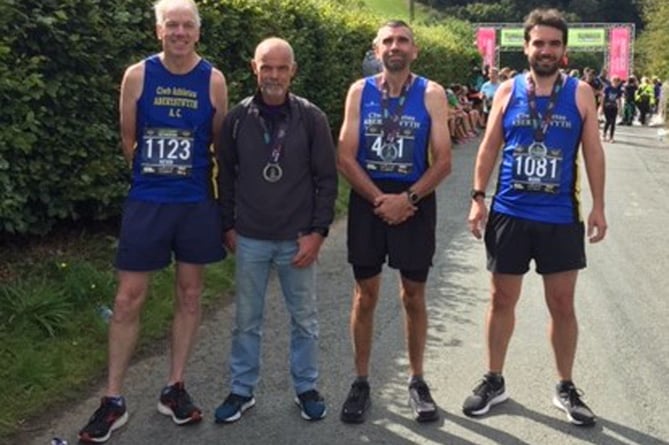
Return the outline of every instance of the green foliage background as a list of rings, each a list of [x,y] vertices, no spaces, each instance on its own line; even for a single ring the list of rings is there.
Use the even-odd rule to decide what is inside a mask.
[[[128,170],[120,153],[117,123],[117,100],[122,73],[126,66],[160,49],[154,34],[154,20],[150,2],[145,0],[3,0],[0,11],[0,118],[3,124],[0,128],[0,238],[16,234],[45,234],[59,221],[106,219],[117,215],[128,186]],[[339,127],[347,87],[360,73],[361,59],[382,19],[367,10],[352,8],[350,3],[312,0],[204,0],[199,2],[203,23],[200,52],[222,70],[228,79],[232,104],[255,89],[249,65],[255,46],[262,38],[272,35],[284,37],[293,44],[300,69],[294,85],[295,92],[311,99],[328,114],[334,129]],[[418,72],[443,83],[464,80],[471,60],[477,60],[470,28],[461,22],[450,21],[443,26],[418,26],[415,30],[423,51],[416,68]]]

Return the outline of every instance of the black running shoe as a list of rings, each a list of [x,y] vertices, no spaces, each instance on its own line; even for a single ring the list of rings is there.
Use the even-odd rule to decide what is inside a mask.
[[[194,405],[190,396],[185,389],[183,382],[178,382],[173,385],[167,386],[162,390],[157,407],[159,412],[164,415],[170,416],[175,424],[180,425],[192,424],[201,421],[202,417],[202,411]]]
[[[410,404],[414,412],[416,421],[421,422],[428,422],[435,421],[439,419],[438,409],[436,404],[431,396],[429,388],[423,380],[416,380],[410,383],[409,388]]]
[[[502,376],[497,383],[495,380],[486,374],[481,381],[473,390],[473,394],[468,397],[463,404],[463,413],[469,416],[479,416],[487,413],[492,406],[506,401],[509,397],[508,393],[505,390],[505,384]]]
[[[340,417],[341,421],[345,423],[364,423],[366,410],[370,407],[371,403],[370,396],[370,387],[368,381],[360,381],[356,380],[351,386],[351,388],[343,405]]]
[[[113,401],[113,399],[108,397],[103,397],[100,406],[94,413],[84,428],[79,431],[78,438],[81,442],[88,443],[103,443],[109,440],[111,433],[124,425],[128,419],[128,415],[123,398],[120,404]]]
[[[596,417],[592,411],[581,399],[583,392],[576,388],[572,382],[565,384],[558,384],[556,387],[556,392],[553,398],[553,404],[558,408],[565,412],[569,421],[573,424],[581,426],[589,426],[594,425],[596,421]]]

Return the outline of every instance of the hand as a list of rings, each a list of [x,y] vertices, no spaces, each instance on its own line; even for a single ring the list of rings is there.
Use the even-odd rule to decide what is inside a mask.
[[[411,203],[405,193],[400,193],[396,194],[384,194],[376,198],[374,202],[374,213],[390,225],[397,225],[402,223],[414,215],[418,208]]]
[[[296,268],[304,268],[309,266],[317,260],[320,248],[324,240],[323,236],[315,232],[304,235],[300,235],[297,240],[298,246],[298,251],[291,262]]]
[[[487,208],[483,199],[472,200],[472,203],[468,219],[468,224],[470,232],[474,235],[475,239],[476,238],[481,240],[483,231],[487,222],[488,213]]]
[[[605,237],[607,229],[607,225],[605,216],[603,210],[595,210],[593,209],[590,214],[588,218],[587,227],[587,235],[590,243],[595,243],[601,241]]]
[[[224,245],[230,252],[234,254],[236,249],[236,241],[237,235],[235,230],[234,229],[230,229],[224,233]]]

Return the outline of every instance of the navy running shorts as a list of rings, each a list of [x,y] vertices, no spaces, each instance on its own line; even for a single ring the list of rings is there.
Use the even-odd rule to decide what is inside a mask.
[[[193,203],[157,203],[127,199],[124,205],[119,242],[115,263],[115,267],[120,270],[141,272],[161,269],[169,265],[174,257],[174,261],[193,264],[204,264],[216,262],[225,258],[226,254],[223,243],[221,210],[217,202],[212,200]]]

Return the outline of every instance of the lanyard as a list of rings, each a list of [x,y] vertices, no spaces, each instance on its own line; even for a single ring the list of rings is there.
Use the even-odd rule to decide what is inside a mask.
[[[403,110],[406,102],[408,90],[411,84],[412,76],[410,73],[402,87],[398,100],[398,104],[391,113],[390,106],[389,88],[385,78],[381,81],[382,101],[381,105],[382,109],[382,123],[384,138],[387,143],[393,143],[399,134],[400,127],[399,123],[401,119]]]
[[[528,103],[530,111],[530,115],[534,132],[534,141],[541,143],[544,141],[557,101],[557,97],[563,86],[563,78],[562,74],[558,74],[552,89],[548,104],[545,112],[543,118],[540,118],[537,107],[536,92],[536,85],[531,75],[528,75],[527,88]]]
[[[269,164],[278,164],[283,148],[283,143],[287,134],[288,119],[285,117],[280,118],[272,135],[264,117],[258,111],[257,117],[263,130],[263,137],[265,144],[272,147],[269,157]]]

